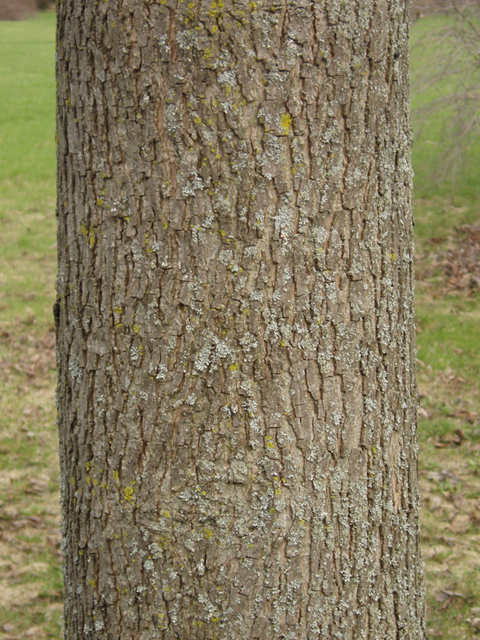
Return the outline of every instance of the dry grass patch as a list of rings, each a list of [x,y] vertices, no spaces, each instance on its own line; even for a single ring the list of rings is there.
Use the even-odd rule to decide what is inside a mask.
[[[5,323],[0,331],[0,582],[0,639],[27,638],[61,638],[60,622],[62,607],[61,561],[59,528],[60,518],[58,470],[54,404],[54,335],[51,327],[42,335],[35,332],[32,324],[19,321],[16,325]]]

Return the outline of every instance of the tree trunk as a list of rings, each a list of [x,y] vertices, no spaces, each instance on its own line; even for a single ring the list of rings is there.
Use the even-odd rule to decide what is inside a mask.
[[[61,0],[58,5],[58,184],[59,250],[58,304],[59,420],[62,481],[66,639],[136,640],[411,639],[424,639],[424,605],[418,522],[415,358],[408,59],[408,6],[404,0],[213,0],[105,1]]]

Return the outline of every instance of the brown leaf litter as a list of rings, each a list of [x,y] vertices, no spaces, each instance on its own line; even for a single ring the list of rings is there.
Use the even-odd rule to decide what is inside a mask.
[[[480,224],[471,225],[466,224],[455,228],[454,232],[448,239],[447,248],[436,253],[434,263],[442,270],[447,291],[460,291],[472,295],[480,292]]]

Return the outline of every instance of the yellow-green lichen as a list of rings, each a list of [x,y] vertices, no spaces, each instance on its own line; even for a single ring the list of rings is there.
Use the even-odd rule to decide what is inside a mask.
[[[93,226],[91,224],[89,228],[88,229],[84,223],[82,223],[80,228],[81,230],[82,235],[87,239],[91,247],[93,247],[95,243],[95,230]]]
[[[271,436],[266,436],[266,440],[267,440],[266,444],[267,448],[272,449],[276,446],[275,445],[271,440],[272,440]]]
[[[282,115],[281,120],[281,125],[287,135],[288,135],[291,127],[292,122],[292,118],[290,114],[286,114]]]

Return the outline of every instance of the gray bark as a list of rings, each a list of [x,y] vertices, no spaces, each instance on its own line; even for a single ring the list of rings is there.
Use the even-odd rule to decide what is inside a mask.
[[[408,7],[403,0],[289,0],[161,2],[60,0],[58,6],[58,204],[59,228],[58,327],[58,394],[63,516],[66,639],[139,639],[424,639],[424,606],[418,523],[415,360],[408,57]]]

